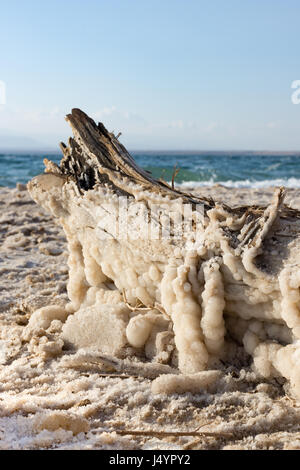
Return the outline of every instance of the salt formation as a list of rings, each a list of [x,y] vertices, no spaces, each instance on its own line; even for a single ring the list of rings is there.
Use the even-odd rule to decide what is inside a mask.
[[[250,206],[232,208],[207,198],[197,197],[178,191],[165,182],[153,179],[149,173],[139,168],[115,136],[107,131],[101,123],[97,125],[80,110],[75,109],[66,118],[72,128],[74,136],[68,146],[62,145],[63,156],[60,166],[46,160],[46,173],[33,178],[27,187],[34,200],[52,213],[63,227],[68,241],[69,255],[69,271],[68,294],[70,301],[63,312],[61,306],[35,312],[26,328],[24,338],[30,338],[35,329],[58,319],[64,322],[62,338],[66,345],[95,348],[100,352],[122,357],[133,355],[175,367],[188,376],[188,381],[194,390],[198,375],[200,383],[211,385],[213,375],[199,375],[201,371],[219,368],[220,361],[230,361],[236,344],[242,345],[252,358],[255,371],[266,378],[283,376],[288,381],[294,394],[300,397],[300,212],[283,205],[283,189],[276,190],[272,203],[268,207]],[[187,387],[173,374],[166,386],[167,376],[155,383],[154,389],[160,391]]]

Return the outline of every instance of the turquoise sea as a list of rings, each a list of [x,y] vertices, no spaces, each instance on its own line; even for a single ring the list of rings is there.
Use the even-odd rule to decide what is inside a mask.
[[[218,183],[231,187],[254,187],[275,186],[300,187],[300,153],[287,153],[233,152],[202,152],[146,151],[135,151],[130,152],[139,165],[150,171],[157,178],[162,178],[167,181],[171,180],[175,164],[180,170],[175,181],[186,186],[191,185],[198,186],[211,185]],[[17,182],[25,183],[34,176],[44,171],[43,158],[47,158],[59,164],[61,157],[60,153],[51,153],[9,152],[0,154],[0,186],[14,187]]]

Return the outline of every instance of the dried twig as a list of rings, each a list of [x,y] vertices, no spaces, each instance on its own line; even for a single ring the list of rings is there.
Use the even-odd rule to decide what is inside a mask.
[[[122,435],[148,436],[167,437],[187,437],[191,436],[226,437],[231,437],[234,435],[231,433],[223,432],[201,431],[199,430],[205,426],[211,425],[215,421],[211,421],[202,424],[193,431],[163,431],[149,430],[145,431],[141,430],[115,430],[116,433]]]
[[[218,437],[232,437],[233,435],[232,433],[228,433],[203,431],[196,431],[198,430],[187,432],[189,431],[160,431],[150,430],[146,431],[138,430],[111,430],[115,432],[120,435],[146,436],[155,437],[184,437],[195,436]]]
[[[154,306],[145,306],[142,302],[138,301],[137,301],[135,306],[130,305],[127,299],[125,289],[122,290],[123,300],[124,302],[127,307],[132,311],[150,311],[154,309],[158,310],[162,314],[167,317],[167,320],[171,320],[170,316],[165,310],[162,306],[162,305],[156,302],[155,302]]]
[[[177,168],[177,164],[175,164],[172,176],[172,185],[171,183],[172,190],[174,190],[175,180],[176,177],[180,170],[181,169]]]
[[[144,311],[149,311],[153,309],[155,307],[145,307],[138,299],[135,306],[134,307],[132,306],[128,303],[125,291],[125,289],[122,290],[123,299],[125,304],[130,310],[134,312],[135,311],[139,310]]]
[[[98,372],[97,376],[100,377],[118,378],[124,379],[131,378],[140,378],[140,376],[136,375],[121,374],[117,374],[101,373],[99,374]]]
[[[80,367],[90,365],[101,367],[104,366],[112,368],[124,378],[124,374],[131,377],[135,376],[138,378],[154,379],[163,374],[177,374],[180,372],[166,364],[154,363],[148,363],[124,360],[106,355],[95,353],[88,351],[74,354],[74,357],[67,357],[59,364],[63,367]],[[114,373],[109,372],[107,373],[115,376]]]

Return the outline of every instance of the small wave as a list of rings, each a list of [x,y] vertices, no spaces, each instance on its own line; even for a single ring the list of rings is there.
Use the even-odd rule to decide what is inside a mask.
[[[224,181],[217,181],[212,179],[205,181],[186,181],[176,185],[177,186],[182,188],[193,187],[214,186],[212,185],[219,184],[231,188],[257,188],[274,187],[278,187],[283,186],[289,188],[300,188],[300,179],[296,178],[279,178],[275,179],[256,181],[244,180],[234,181],[230,180]]]

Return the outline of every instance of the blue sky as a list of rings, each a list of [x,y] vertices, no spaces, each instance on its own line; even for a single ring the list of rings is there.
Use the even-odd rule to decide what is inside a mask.
[[[66,140],[70,133],[63,117],[73,107],[80,107],[97,120],[101,120],[109,129],[122,132],[121,140],[129,149],[209,149],[300,150],[300,105],[291,104],[292,82],[300,78],[299,26],[300,10],[299,0],[31,0],[0,0],[0,80],[6,83],[6,105],[0,105],[0,147],[18,137],[29,145],[54,148],[59,140]]]

